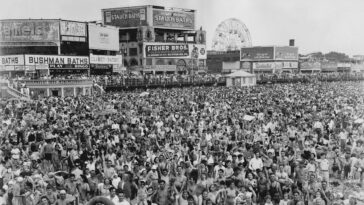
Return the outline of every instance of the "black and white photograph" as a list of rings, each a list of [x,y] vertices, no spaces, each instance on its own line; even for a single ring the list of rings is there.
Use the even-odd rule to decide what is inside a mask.
[[[364,0],[358,0],[3,0],[0,4],[0,205],[364,205]]]

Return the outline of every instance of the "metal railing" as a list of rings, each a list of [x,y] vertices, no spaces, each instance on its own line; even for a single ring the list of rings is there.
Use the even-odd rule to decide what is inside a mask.
[[[36,80],[17,80],[18,83],[22,83],[26,85],[27,87],[36,86],[43,86],[62,85],[91,85],[93,84],[93,80],[91,79],[38,79]]]
[[[113,79],[102,82],[98,82],[103,85],[106,91],[111,89],[113,90],[118,88],[123,89],[143,88],[160,87],[172,87],[195,86],[203,86],[222,85],[226,85],[226,77],[214,78],[195,78],[192,77],[188,78],[179,78],[175,79],[171,78],[157,78],[147,79],[139,78]],[[294,76],[292,77],[259,77],[257,80],[257,84],[261,84],[272,83],[272,84],[279,83],[306,83],[318,81],[324,82],[345,81],[364,81],[364,76],[315,76]]]

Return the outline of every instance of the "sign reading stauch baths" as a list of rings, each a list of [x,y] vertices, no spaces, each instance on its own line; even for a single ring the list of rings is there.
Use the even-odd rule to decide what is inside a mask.
[[[120,8],[103,10],[103,14],[104,22],[105,25],[109,25],[121,27],[134,27],[143,26],[147,25],[146,20],[146,7],[142,7],[140,8]]]
[[[192,12],[176,11],[164,10],[154,9],[153,12],[153,26],[157,27],[174,28],[190,29],[194,29],[195,26],[195,22],[194,13]]]

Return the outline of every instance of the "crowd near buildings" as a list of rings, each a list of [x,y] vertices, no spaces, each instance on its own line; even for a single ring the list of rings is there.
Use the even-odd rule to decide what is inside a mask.
[[[364,73],[364,56],[357,55],[347,60],[317,59],[310,55],[301,55],[292,38],[287,45],[265,46],[244,46],[238,50],[206,51],[206,31],[196,26],[196,10],[147,5],[132,7],[101,9],[101,21],[85,22],[60,19],[5,19],[0,21],[0,205],[170,205],[347,205],[364,204]]]

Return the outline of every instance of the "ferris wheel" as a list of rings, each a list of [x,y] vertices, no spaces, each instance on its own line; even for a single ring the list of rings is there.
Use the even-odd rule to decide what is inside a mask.
[[[239,20],[234,18],[230,18],[220,23],[216,29],[212,43],[212,50],[221,51],[240,50],[240,48],[244,47],[248,47],[252,46],[251,36],[249,31],[243,22]]]

